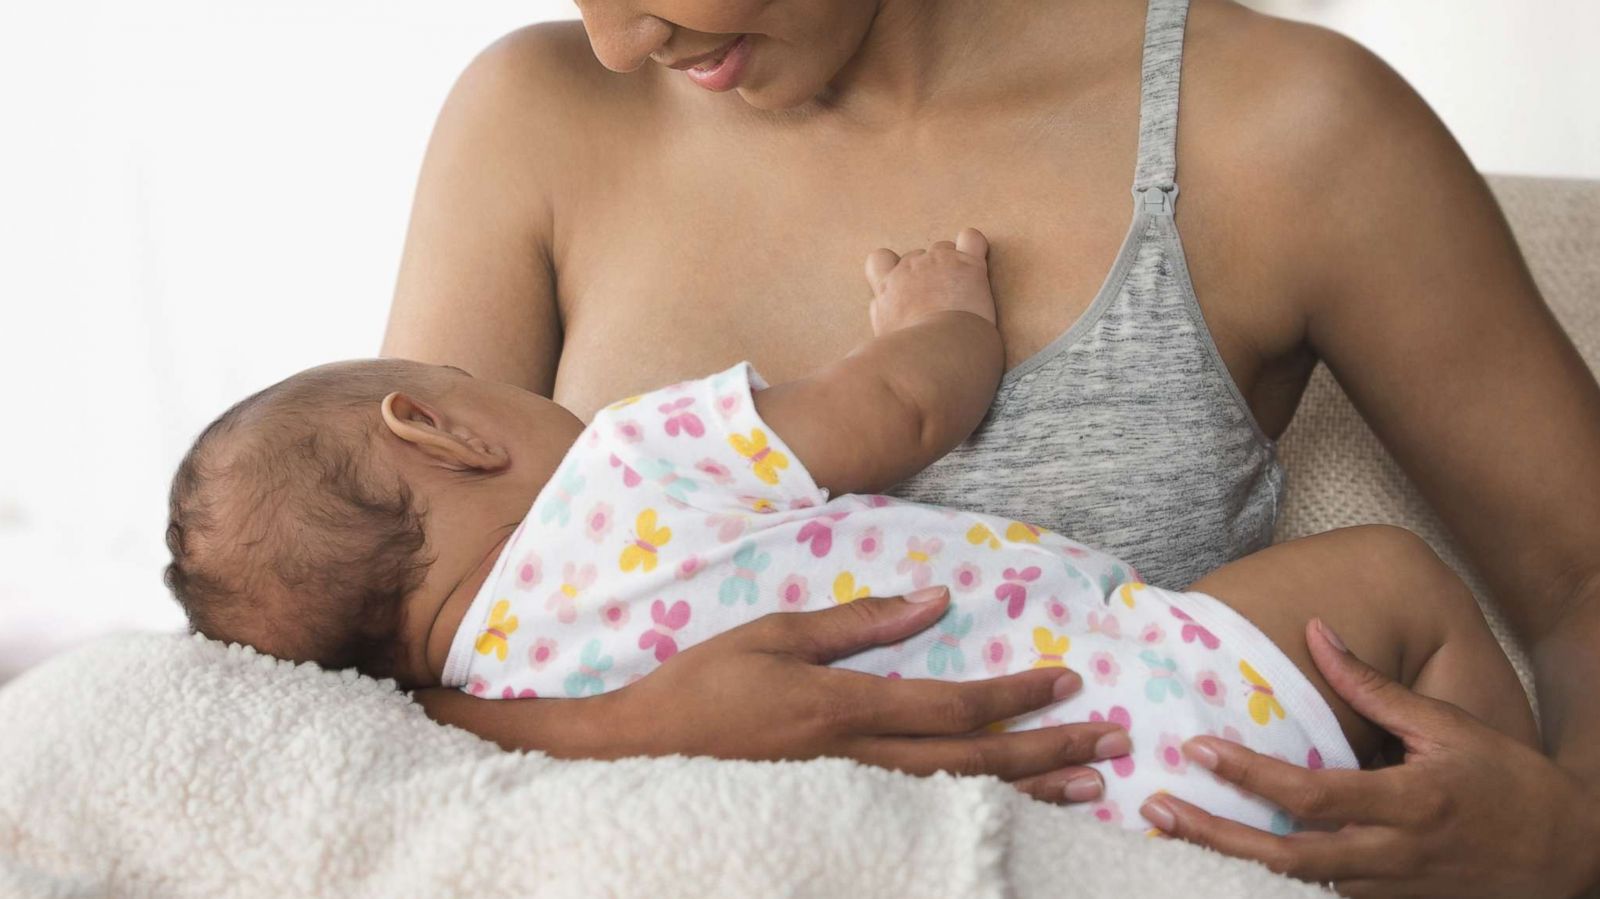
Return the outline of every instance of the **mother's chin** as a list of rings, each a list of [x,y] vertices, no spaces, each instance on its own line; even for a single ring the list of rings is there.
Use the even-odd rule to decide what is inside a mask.
[[[909,10],[922,0],[652,0],[624,6],[614,0],[589,0],[579,5],[593,54],[608,70],[629,74],[651,63],[678,71],[660,73],[713,93],[734,92],[749,106],[772,111],[797,108],[831,91],[829,87],[864,49],[875,26],[896,20],[895,10]]]

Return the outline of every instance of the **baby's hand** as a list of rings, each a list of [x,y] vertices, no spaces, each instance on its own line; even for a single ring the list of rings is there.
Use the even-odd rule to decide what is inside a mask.
[[[869,314],[874,334],[880,336],[911,325],[931,314],[948,311],[969,312],[995,323],[995,311],[986,262],[988,244],[982,233],[971,227],[962,229],[954,242],[940,240],[927,250],[914,250],[901,257],[885,247],[873,251],[866,259],[866,274],[874,292]]]

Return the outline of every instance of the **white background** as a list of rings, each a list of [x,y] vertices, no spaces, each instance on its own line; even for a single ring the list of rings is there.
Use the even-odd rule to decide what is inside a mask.
[[[0,679],[71,642],[117,628],[180,628],[182,618],[159,582],[167,479],[194,433],[226,405],[268,382],[329,359],[374,355],[378,347],[416,172],[433,117],[457,72],[476,51],[507,30],[535,21],[576,16],[567,0],[280,0],[270,3],[182,0],[113,2],[10,0],[0,7],[0,471]],[[1257,7],[1338,27],[1379,52],[1418,86],[1484,170],[1600,178],[1600,4],[1586,0],[1256,0]]]

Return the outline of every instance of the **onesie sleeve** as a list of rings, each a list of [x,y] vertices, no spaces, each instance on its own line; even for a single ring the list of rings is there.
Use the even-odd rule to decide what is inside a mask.
[[[714,513],[772,513],[823,505],[828,499],[798,458],[756,411],[752,393],[768,386],[748,362],[742,362],[712,377],[684,382],[611,404],[596,415],[589,429],[610,455],[615,475],[641,487],[661,492],[674,504]]]

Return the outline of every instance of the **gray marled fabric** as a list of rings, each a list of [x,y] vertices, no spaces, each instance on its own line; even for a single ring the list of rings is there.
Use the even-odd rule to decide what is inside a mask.
[[[924,502],[972,508],[1043,526],[1113,553],[1134,566],[1146,582],[1179,590],[1219,566],[1270,544],[1285,482],[1274,444],[1260,431],[1219,356],[1196,302],[1172,211],[1179,192],[1174,177],[1179,75],[1187,0],[1150,0],[1144,52],[1140,141],[1134,188],[1134,216],[1115,265],[1083,317],[1038,354],[1006,374],[990,414],[967,443],[894,491],[898,496]]]

